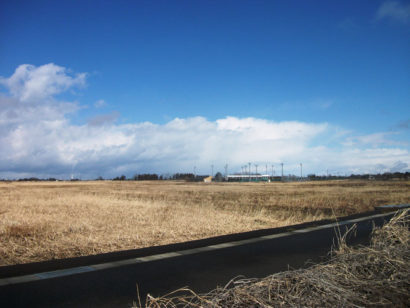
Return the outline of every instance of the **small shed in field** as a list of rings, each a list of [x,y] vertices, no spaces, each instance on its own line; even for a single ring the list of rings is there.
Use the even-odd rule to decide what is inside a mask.
[[[209,176],[205,178],[204,179],[203,181],[206,183],[208,183],[212,182],[212,178],[214,177],[211,176]]]

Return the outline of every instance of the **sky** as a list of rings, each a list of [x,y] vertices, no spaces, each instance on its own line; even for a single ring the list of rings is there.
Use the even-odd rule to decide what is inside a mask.
[[[240,172],[250,161],[253,171],[280,174],[280,163],[284,163],[284,174],[300,174],[300,162],[305,174],[348,174],[410,171],[410,1],[357,0],[335,1],[240,1],[41,1],[18,1],[0,2],[0,178],[45,177],[93,179],[99,176],[109,178],[123,174],[129,177],[139,173],[156,173],[195,172],[204,175],[223,170],[227,163],[229,173]]]

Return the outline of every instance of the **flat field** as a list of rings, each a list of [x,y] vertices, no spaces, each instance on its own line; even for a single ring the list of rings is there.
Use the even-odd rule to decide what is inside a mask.
[[[351,214],[371,210],[377,205],[410,202],[410,181],[398,181],[381,182],[377,181],[333,181],[288,183],[193,183],[166,181],[147,181],[143,182],[129,181],[92,181],[84,182],[0,182],[0,266],[14,264],[86,255],[186,241],[219,235],[281,226]]]

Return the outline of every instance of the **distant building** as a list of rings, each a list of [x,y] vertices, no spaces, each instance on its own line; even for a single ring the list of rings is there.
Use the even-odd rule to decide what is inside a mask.
[[[214,177],[211,176],[209,176],[205,178],[202,180],[206,183],[208,183],[212,182],[212,178]]]
[[[271,180],[273,178],[272,177],[266,174],[265,175],[261,174],[231,174],[233,175],[229,175],[226,177],[228,181],[233,182],[254,182],[265,181],[267,182]]]

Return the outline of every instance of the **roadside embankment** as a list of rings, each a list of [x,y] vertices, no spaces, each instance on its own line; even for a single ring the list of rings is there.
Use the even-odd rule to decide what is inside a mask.
[[[315,307],[406,307],[410,301],[410,256],[409,245],[410,233],[409,229],[410,215],[409,210],[400,211],[389,223],[380,228],[375,228],[372,233],[370,246],[350,247],[345,242],[347,234],[340,238],[340,243],[338,249],[332,252],[332,257],[328,262],[316,265],[309,268],[278,273],[262,279],[245,279],[233,280],[225,287],[216,289],[206,294],[200,295],[189,289],[180,289],[163,297],[155,298],[148,295],[146,301],[146,307]]]

